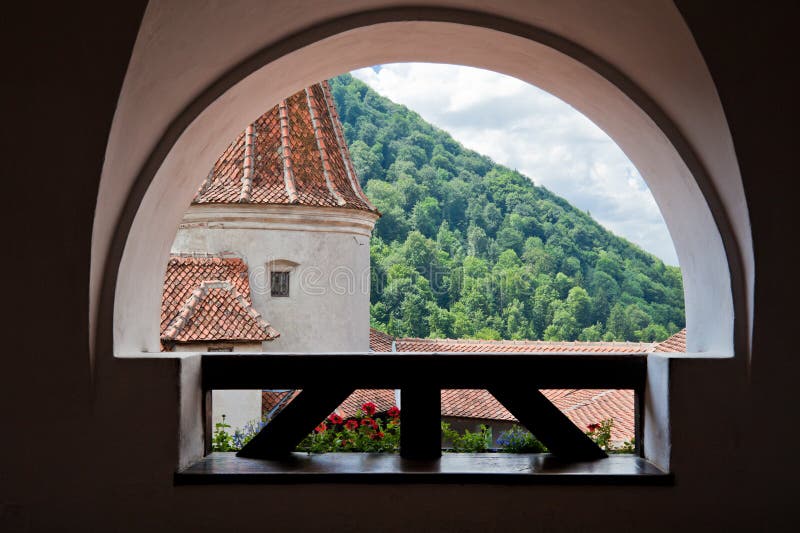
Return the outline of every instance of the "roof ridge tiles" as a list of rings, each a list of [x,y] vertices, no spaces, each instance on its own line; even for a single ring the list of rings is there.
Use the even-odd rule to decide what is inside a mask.
[[[310,207],[337,207],[371,212],[380,215],[361,190],[344,138],[340,121],[326,81],[313,85],[281,101],[250,124],[223,153],[215,163],[194,198],[193,204],[226,204],[241,203],[263,205],[298,205]]]
[[[176,257],[172,256],[168,264],[164,292],[162,299],[162,343],[189,342],[205,342],[215,340],[266,341],[276,338],[280,335],[252,305],[249,299],[249,283],[246,264],[241,258],[221,257]]]

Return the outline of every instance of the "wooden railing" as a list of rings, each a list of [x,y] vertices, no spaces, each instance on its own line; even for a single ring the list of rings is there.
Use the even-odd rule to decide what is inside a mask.
[[[541,393],[540,389],[566,388],[589,389],[634,389],[637,444],[641,441],[641,401],[645,386],[647,357],[643,354],[613,353],[592,354],[580,353],[472,353],[371,352],[367,353],[305,354],[204,354],[202,361],[203,388],[206,393],[206,436],[209,444],[211,431],[211,390],[302,389],[301,393],[237,454],[242,457],[259,458],[279,458],[287,456],[308,433],[331,413],[356,389],[400,389],[402,401],[400,455],[405,458],[434,459],[441,455],[440,389],[486,389],[555,455],[564,460],[577,461],[604,458],[606,454]]]

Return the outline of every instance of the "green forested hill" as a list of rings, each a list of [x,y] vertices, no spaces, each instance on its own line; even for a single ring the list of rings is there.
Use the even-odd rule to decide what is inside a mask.
[[[458,144],[450,135],[426,122],[417,114],[382,97],[348,74],[330,81],[356,170],[368,196],[383,215],[374,231],[371,248],[372,274],[371,325],[396,336],[508,339],[583,340],[662,340],[685,325],[681,271],[606,230],[589,216],[526,177]]]

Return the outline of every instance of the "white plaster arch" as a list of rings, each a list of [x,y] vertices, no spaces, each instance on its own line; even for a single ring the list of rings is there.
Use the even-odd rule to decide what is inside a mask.
[[[377,63],[412,61],[445,62],[485,68],[511,75],[547,90],[580,110],[609,134],[640,170],[660,207],[674,241],[685,280],[687,320],[691,351],[748,354],[753,270],[749,223],[739,174],[727,124],[712,81],[692,39],[673,4],[657,1],[640,10],[624,2],[611,2],[601,14],[592,12],[592,2],[574,2],[565,7],[536,3],[541,10],[514,11],[514,2],[500,2],[479,12],[446,8],[390,8],[349,14],[330,12],[328,7],[295,14],[286,37],[264,44],[255,28],[282,15],[243,0],[253,11],[237,16],[238,32],[201,33],[226,22],[229,7],[204,6],[187,14],[170,4],[149,5],[121,94],[110,137],[101,181],[93,237],[91,285],[92,323],[97,353],[123,355],[158,352],[158,310],[164,266],[176,228],[198,182],[224,147],[245,125],[281,98],[323,78]],[[220,47],[204,54],[188,40],[194,35],[205,35]],[[620,33],[620,20],[632,23]]]

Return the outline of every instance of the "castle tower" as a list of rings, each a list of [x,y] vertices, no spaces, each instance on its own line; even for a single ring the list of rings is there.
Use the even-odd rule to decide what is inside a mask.
[[[185,215],[173,245],[172,254],[187,256],[197,255],[230,256],[242,258],[248,267],[252,305],[281,336],[263,342],[263,349],[269,351],[360,351],[369,349],[369,240],[373,226],[379,215],[362,191],[350,158],[329,86],[323,82],[296,93],[262,115],[235,139],[213,166]]]
[[[162,346],[168,350],[214,351],[337,352],[369,350],[369,238],[379,214],[360,189],[328,83],[323,81],[287,98],[255,120],[231,144],[213,166],[185,214],[173,244],[162,304]],[[227,422],[236,427],[261,416],[262,391],[214,391],[214,417],[219,422],[221,413],[228,413]]]

